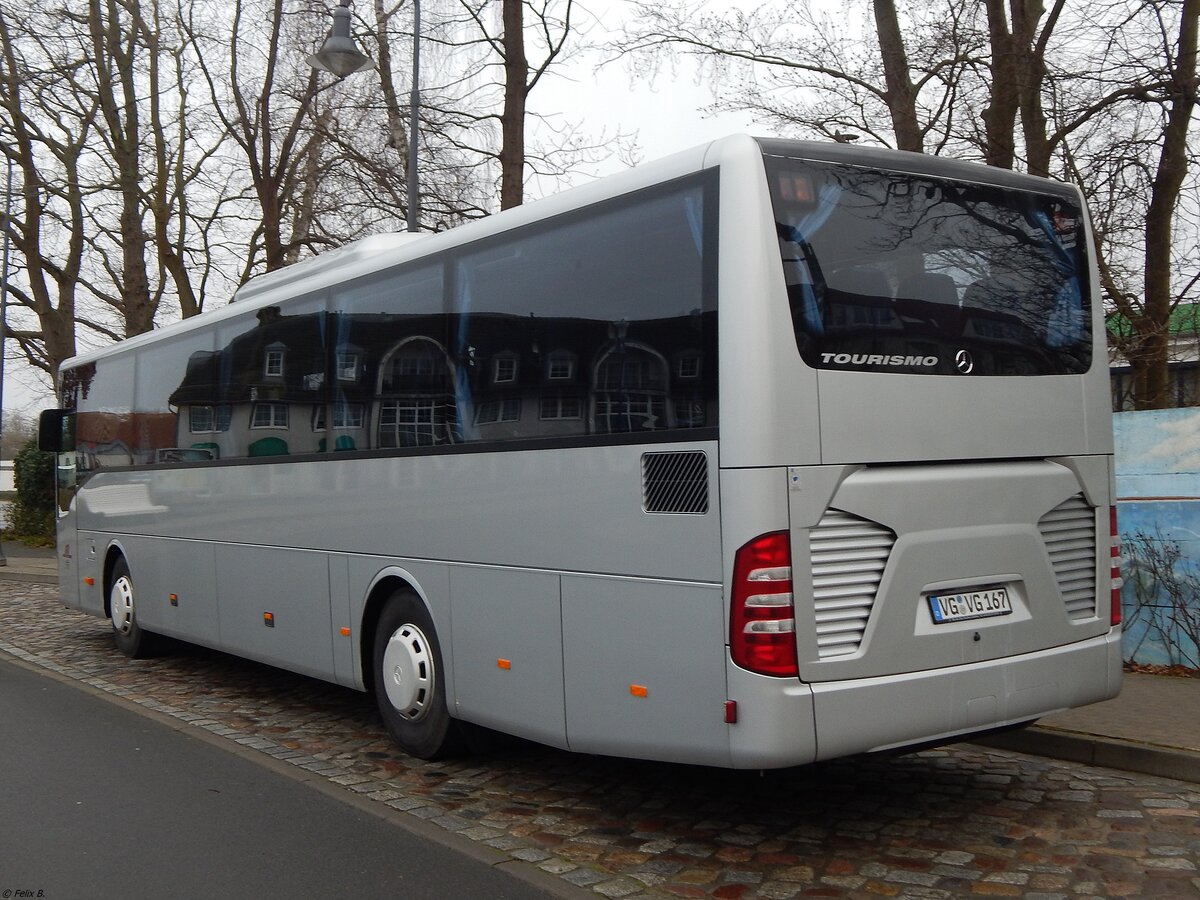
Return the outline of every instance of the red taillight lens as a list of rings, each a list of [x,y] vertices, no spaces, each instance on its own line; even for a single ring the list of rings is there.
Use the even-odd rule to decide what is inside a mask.
[[[1117,510],[1114,504],[1110,509],[1111,558],[1110,567],[1111,586],[1110,625],[1115,626],[1120,625],[1122,620],[1121,599],[1121,591],[1123,584],[1121,573],[1122,560],[1117,519]]]
[[[779,677],[797,677],[798,671],[795,637],[795,621],[789,533],[775,532],[754,539],[739,549],[735,557],[731,604],[730,633],[730,652],[735,664],[752,672]]]

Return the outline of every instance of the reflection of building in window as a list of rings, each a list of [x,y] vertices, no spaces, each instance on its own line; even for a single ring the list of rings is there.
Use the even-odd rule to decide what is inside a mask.
[[[668,427],[666,398],[668,377],[667,361],[659,354],[646,348],[627,344],[621,349],[613,351],[604,357],[597,368],[596,387],[594,394],[594,418],[596,431],[600,433],[623,432],[661,429]]]
[[[655,397],[643,394],[609,395],[597,395],[595,407],[596,430],[600,433],[663,429],[666,425],[666,404],[663,397]]]
[[[476,409],[475,423],[479,425],[503,422],[515,422],[520,420],[520,410],[521,406],[519,398],[514,397],[495,400],[488,400],[480,403]]]
[[[336,355],[336,362],[337,380],[345,382],[352,382],[357,380],[359,372],[359,362],[360,358],[358,353],[339,351]]]
[[[539,418],[543,420],[569,420],[582,418],[582,402],[580,396],[572,394],[552,394],[540,397],[539,410]]]
[[[496,356],[493,361],[493,383],[511,383],[516,381],[518,364],[516,356],[509,354],[505,354]]]
[[[288,404],[275,402],[259,402],[254,404],[251,424],[252,428],[276,428],[287,429],[289,423]]]
[[[225,432],[230,429],[232,417],[232,407],[228,405],[194,405],[189,407],[189,432],[195,434],[204,433]]]
[[[333,425],[334,429],[359,429],[363,427],[365,416],[365,405],[360,403],[339,403],[334,404]],[[313,431],[324,431],[326,427],[326,405],[319,405],[314,407],[313,420]]]
[[[433,399],[410,399],[401,401],[386,401],[381,404],[378,435],[379,446],[385,448],[428,446],[438,443],[437,404]]]
[[[280,344],[269,346],[265,353],[264,375],[267,377],[283,377],[284,371],[285,348]]]
[[[676,397],[673,402],[674,423],[676,427],[687,428],[704,427],[706,418],[703,396],[698,393],[688,396]]]
[[[677,358],[677,364],[676,375],[681,379],[692,379],[700,377],[700,355],[696,353],[683,354]]]
[[[556,351],[548,355],[546,367],[546,379],[551,380],[572,380],[575,376],[575,358],[573,354],[560,351]]]
[[[432,378],[441,365],[440,353],[435,356],[433,350],[423,349],[412,349],[399,354],[394,358],[390,380],[385,377],[384,390],[390,390],[399,384],[415,385],[414,379]]]
[[[380,372],[377,443],[380,448],[423,446],[446,443],[460,439],[457,406],[454,393],[452,369],[444,349],[437,341],[423,335],[404,339],[385,356]]]

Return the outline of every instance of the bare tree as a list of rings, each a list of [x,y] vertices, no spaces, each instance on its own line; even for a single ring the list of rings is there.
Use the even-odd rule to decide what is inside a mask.
[[[717,77],[737,65],[743,81],[716,106],[751,110],[779,129],[843,140],[863,138],[906,149],[977,157],[994,166],[1073,178],[1084,186],[1096,214],[1098,255],[1106,298],[1122,315],[1113,337],[1133,366],[1138,407],[1167,404],[1169,322],[1172,309],[1200,278],[1180,269],[1174,238],[1181,190],[1190,171],[1187,138],[1196,103],[1196,0],[1144,0],[1072,8],[1063,0],[986,0],[985,4],[948,0],[908,3],[901,14],[894,0],[872,0],[873,23],[858,30],[815,13],[806,1],[785,11],[769,4],[749,13],[735,11],[722,16],[695,16],[687,5],[641,6],[637,24],[622,43],[622,51],[654,60],[675,51],[694,55]]]
[[[494,160],[498,164],[500,208],[509,208],[523,203],[526,177],[530,166],[539,171],[562,171],[553,154],[530,154],[527,142],[527,124],[530,94],[565,53],[577,27],[579,7],[575,0],[459,0],[462,16],[447,18],[437,39],[445,46],[476,54],[475,61],[453,83],[463,91],[443,107],[449,121],[455,124],[462,147],[475,155]],[[487,99],[473,108],[462,101],[469,97],[484,99],[491,84],[502,84],[499,104]],[[494,66],[502,71],[502,79],[492,79],[485,74]],[[567,156],[587,151],[579,145],[567,149]],[[489,126],[499,130],[498,144],[490,139]]]
[[[19,44],[8,15],[0,9],[0,49],[4,90],[0,94],[0,106],[4,114],[4,151],[19,173],[20,208],[2,224],[18,255],[7,286],[11,300],[28,315],[27,324],[9,324],[8,335],[16,340],[32,366],[54,379],[59,362],[74,354],[76,345],[76,290],[86,244],[84,236],[84,193],[81,176],[96,108],[80,110],[62,99],[61,88],[51,76],[54,69],[46,62],[67,49],[52,34],[40,31],[37,10],[17,10],[22,17],[22,39]],[[50,111],[44,123],[36,113]]]
[[[339,239],[312,231],[314,216],[304,208],[315,200],[304,192],[311,190],[315,180],[304,177],[305,162],[319,150],[311,144],[320,140],[310,123],[311,107],[319,89],[317,72],[304,64],[302,46],[314,43],[322,14],[310,9],[296,17],[289,16],[284,0],[235,0],[217,20],[218,11],[203,9],[188,13],[185,33],[200,50],[196,57],[214,110],[225,133],[240,151],[255,205],[253,234],[240,281],[261,266],[271,272],[297,259],[302,250],[340,243]],[[287,229],[289,223],[299,230]]]
[[[28,2],[18,9],[23,27],[15,33],[8,19],[0,30],[4,62],[3,123],[6,151],[18,166],[22,188],[21,217],[7,223],[18,260],[9,288],[17,309],[9,328],[31,365],[53,377],[58,365],[77,350],[77,324],[83,326],[84,346],[151,330],[166,298],[176,299],[183,315],[195,314],[202,306],[212,252],[208,237],[219,202],[195,189],[206,159],[220,135],[197,133],[187,95],[188,47],[173,28],[173,7],[164,12],[160,0],[91,0],[78,10],[50,12]]]
[[[932,10],[913,4],[902,18],[893,0],[872,0],[870,22],[849,15],[835,17],[814,7],[808,0],[785,7],[767,4],[755,10],[696,15],[689,4],[660,5],[642,2],[618,49],[633,58],[651,76],[664,53],[681,52],[696,59],[723,94],[715,108],[748,110],[776,131],[796,131],[838,141],[865,139],[895,148],[921,152],[946,152],[959,137],[956,117],[962,115],[961,101],[986,54],[986,43],[977,26],[975,5],[965,0],[952,0]]]
[[[1168,364],[1171,360],[1170,327],[1173,310],[1181,303],[1196,297],[1200,276],[1195,218],[1181,240],[1177,226],[1186,187],[1190,186],[1195,217],[1197,159],[1188,137],[1198,101],[1197,40],[1200,0],[1185,0],[1181,3],[1144,2],[1132,16],[1124,7],[1114,10],[1121,26],[1107,46],[1108,65],[1135,85],[1121,106],[1108,109],[1069,149],[1069,160],[1077,177],[1089,190],[1096,227],[1102,284],[1117,313],[1110,323],[1110,339],[1133,372],[1133,399],[1136,409],[1155,408],[1172,405]]]

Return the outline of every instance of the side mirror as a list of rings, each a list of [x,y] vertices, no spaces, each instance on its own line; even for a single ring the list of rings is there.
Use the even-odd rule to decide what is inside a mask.
[[[75,414],[71,411],[60,409],[43,410],[39,416],[38,446],[39,450],[56,453],[69,452],[75,450]]]

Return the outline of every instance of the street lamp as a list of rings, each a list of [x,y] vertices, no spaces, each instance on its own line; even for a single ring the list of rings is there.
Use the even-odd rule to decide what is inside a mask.
[[[359,51],[350,34],[350,0],[340,0],[340,4],[334,11],[333,26],[320,51],[307,57],[307,62],[315,69],[329,72],[340,78],[375,67],[374,61]],[[414,13],[412,82],[410,97],[410,129],[407,166],[407,230],[415,234],[419,229],[419,195],[417,146],[418,134],[420,0],[412,0]]]
[[[321,49],[315,53],[307,57],[307,61],[313,68],[332,73],[340,78],[373,68],[375,64],[371,58],[360,51],[350,34],[351,23],[350,0],[341,0],[340,5],[334,10],[332,27]]]

